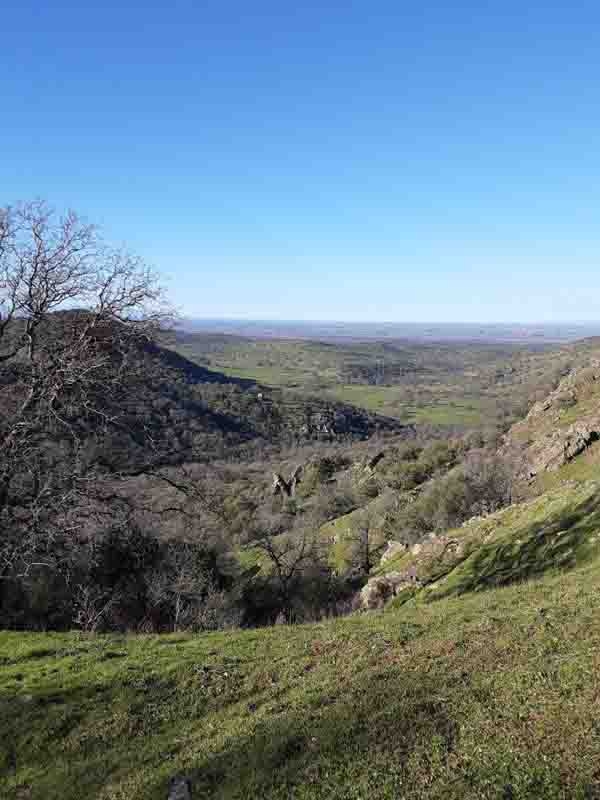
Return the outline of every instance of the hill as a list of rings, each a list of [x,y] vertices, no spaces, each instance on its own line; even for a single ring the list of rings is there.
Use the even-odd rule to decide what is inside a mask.
[[[600,589],[598,565],[598,484],[587,484],[572,492],[566,488],[471,525],[455,535],[469,541],[468,555],[441,580],[439,567],[427,566],[428,585],[397,608],[319,624],[192,636],[135,637],[0,633],[3,773],[4,796],[36,798],[165,798],[170,777],[181,773],[192,781],[193,797],[338,798],[535,798],[594,797],[598,791],[600,746],[596,676],[600,626],[596,610]]]
[[[154,427],[158,431],[163,430],[169,438],[168,450],[178,453],[179,461],[204,460],[211,451],[216,455],[231,455],[231,446],[252,442],[259,445],[272,446],[290,445],[313,440],[326,441],[365,439],[377,432],[399,432],[405,428],[397,421],[347,404],[265,387],[249,379],[240,378],[202,367],[166,348],[157,347],[152,350],[153,363],[147,372],[157,376],[148,389],[154,395],[144,401],[154,409],[162,405]],[[206,439],[214,432],[221,434],[207,447]]]
[[[405,428],[397,421],[347,404],[265,387],[250,379],[240,378],[202,367],[170,349],[156,345],[149,345],[141,356],[145,362],[144,369],[148,379],[138,396],[132,395],[129,402],[142,415],[153,436],[154,443],[163,441],[163,459],[171,463],[205,461],[209,457],[232,456],[232,448],[250,443],[260,447],[289,445],[310,441],[337,441],[365,439],[377,432],[399,432]]]
[[[105,448],[107,466],[114,471],[132,471],[147,463],[164,465],[198,461],[203,462],[232,453],[250,444],[260,447],[287,445],[314,440],[339,441],[367,438],[377,431],[399,431],[403,428],[398,422],[342,403],[266,388],[252,380],[228,375],[192,362],[179,353],[145,338],[129,346],[126,390],[118,399],[122,422]],[[55,312],[40,326],[38,350],[41,359],[51,363],[55,355],[55,343],[63,342],[86,322],[86,311]],[[12,386],[18,381],[20,363],[18,355],[4,370],[0,387],[0,413],[10,408]],[[104,331],[107,348],[117,350],[120,343],[119,331]],[[16,320],[10,327],[11,338],[18,339],[23,322]],[[90,423],[87,435],[94,437],[95,427]]]
[[[597,667],[600,630],[597,605],[600,594],[600,481],[593,435],[584,447],[572,447],[574,431],[595,431],[600,399],[594,341],[569,351],[576,367],[510,431],[495,457],[464,441],[400,444],[373,459],[367,444],[359,462],[342,451],[309,461],[298,496],[283,505],[283,517],[302,520],[302,505],[331,504],[346,480],[356,483],[351,505],[319,522],[319,540],[334,543],[330,556],[346,563],[348,542],[369,515],[380,536],[391,533],[395,543],[374,566],[360,595],[365,612],[323,622],[193,635],[184,633],[158,636],[0,633],[1,789],[8,798],[165,798],[171,778],[182,775],[191,784],[194,798],[375,798],[591,798],[600,796]],[[501,459],[519,467],[512,504],[506,505]],[[147,357],[174,360],[184,387],[197,385],[182,376],[196,368],[158,350]],[[248,509],[257,487],[251,484],[226,500]],[[532,477],[529,467],[548,444],[553,454]],[[481,510],[456,527],[441,525],[475,507]],[[220,381],[200,380],[202,387],[222,388]],[[490,497],[505,504],[490,514]],[[253,387],[235,385],[235,392],[253,392]],[[457,504],[467,490],[468,505]],[[435,532],[422,527],[436,520]]]

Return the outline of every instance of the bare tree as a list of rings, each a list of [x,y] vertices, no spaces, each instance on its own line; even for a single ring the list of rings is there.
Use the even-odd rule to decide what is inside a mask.
[[[73,211],[59,217],[43,202],[37,201],[17,207],[0,209],[0,577],[48,561],[55,536],[68,534],[69,513],[101,473],[102,436],[118,429],[123,417],[123,402],[135,373],[135,352],[150,338],[165,315],[162,292],[154,274],[140,258],[106,245],[96,228],[82,221]]]
[[[362,576],[367,576],[378,561],[385,546],[382,532],[375,523],[375,519],[368,509],[364,509],[354,514],[348,530],[342,535],[339,543],[342,556],[341,561],[345,565],[345,569]]]
[[[270,520],[260,519],[254,521],[255,528],[248,534],[246,548],[261,551],[269,560],[271,577],[278,597],[281,611],[286,621],[292,621],[295,591],[305,575],[319,566],[321,562],[318,535],[315,528],[306,520],[290,529],[284,531],[281,519],[274,518]]]
[[[372,536],[370,521],[367,512],[361,512],[357,521],[353,537],[353,548],[355,551],[354,558],[361,573],[365,575],[369,574],[375,562],[375,555],[376,549],[372,541]]]
[[[81,585],[74,587],[74,623],[85,632],[94,633],[99,629],[111,607],[119,600],[118,596],[104,591],[97,587]]]

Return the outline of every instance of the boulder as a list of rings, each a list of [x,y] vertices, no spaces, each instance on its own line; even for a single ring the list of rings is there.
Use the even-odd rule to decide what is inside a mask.
[[[414,586],[420,585],[415,568],[411,567],[410,569],[404,572],[393,572],[384,576],[380,576],[370,579],[361,591],[360,596],[362,609],[376,609],[381,608],[391,599],[400,593],[403,589]]]
[[[297,465],[288,482],[280,473],[273,473],[273,477],[272,492],[275,497],[279,493],[284,497],[290,498],[295,496],[296,489],[302,478],[303,469],[303,465]]]
[[[384,565],[383,564],[392,559],[404,553],[407,549],[407,545],[393,540],[389,540],[387,544],[387,548],[383,553],[380,560],[380,564]]]
[[[389,581],[384,577],[377,577],[369,580],[360,592],[360,599],[362,608],[367,609],[375,609],[383,607],[392,595],[392,590]]]
[[[594,424],[576,423],[569,428],[566,435],[564,443],[564,458],[565,462],[574,458],[586,449],[592,442],[597,440],[600,436],[600,425]]]

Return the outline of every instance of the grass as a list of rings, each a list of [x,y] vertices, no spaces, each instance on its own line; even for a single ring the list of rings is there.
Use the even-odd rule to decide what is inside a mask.
[[[578,484],[566,483],[532,500],[514,505],[483,518],[475,518],[456,530],[448,531],[445,535],[456,543],[457,547],[445,548],[441,545],[424,545],[418,553],[408,551],[387,562],[376,570],[375,575],[415,568],[419,579],[424,586],[417,595],[420,602],[429,602],[453,595],[460,595],[526,580],[558,569],[573,568],[589,562],[600,554],[600,482],[588,481]],[[395,601],[398,606],[402,601],[402,596]]]
[[[448,798],[594,798],[600,794],[600,578],[596,542],[600,528],[598,484],[559,487],[550,494],[458,530],[471,543],[441,581],[433,561],[429,566],[433,584],[399,608],[310,625],[198,635],[146,636],[89,636],[78,634],[0,634],[0,796],[41,800],[165,798],[168,778],[181,771],[192,778],[195,798],[335,799]]]
[[[483,407],[474,403],[446,402],[407,409],[409,422],[420,424],[475,426],[482,424],[488,418]]]
[[[399,419],[408,424],[457,425],[474,426],[482,423],[485,417],[481,403],[454,401],[428,402],[418,406],[406,398],[404,388],[397,386],[342,385],[327,390],[327,395],[337,400],[359,406],[376,413]]]
[[[547,348],[506,345],[478,345],[466,343],[354,342],[331,342],[280,340],[275,339],[259,340],[215,336],[179,332],[172,345],[181,353],[193,361],[233,377],[250,379],[266,386],[292,390],[309,395],[319,395],[350,404],[409,423],[468,427],[486,424],[522,408],[528,399],[532,387],[547,383],[551,375],[573,361],[577,354],[566,348],[551,351]]]
[[[566,481],[577,481],[596,480],[600,479],[600,442],[595,442],[575,459],[562,466],[558,470],[541,472],[536,478],[535,487],[536,492],[545,491],[560,485]]]
[[[596,558],[600,550],[600,485],[593,481],[576,486],[564,486],[525,504],[510,507],[506,510],[465,528],[464,538],[469,540],[462,554],[457,557],[458,563],[439,580],[427,587],[424,593],[428,601],[451,595],[483,590],[495,586],[523,581],[559,568],[572,568]]]

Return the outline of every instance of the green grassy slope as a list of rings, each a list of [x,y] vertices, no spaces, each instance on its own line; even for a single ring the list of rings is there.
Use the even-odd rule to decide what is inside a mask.
[[[417,594],[419,601],[430,601],[453,595],[476,591],[532,578],[555,568],[573,568],[600,556],[600,482],[587,481],[580,484],[568,482],[532,500],[509,507],[483,518],[474,518],[458,529],[449,531],[443,537],[422,543],[416,552],[409,551],[387,562],[376,570],[377,575],[413,568],[422,585]]]
[[[399,608],[319,624],[197,636],[133,637],[0,633],[0,796],[33,798],[165,798],[167,778],[182,771],[192,778],[195,798],[513,798],[592,798],[600,793],[600,573],[596,547],[600,529],[600,486],[592,482],[578,486],[563,485],[545,496],[472,523],[451,536],[465,540],[461,554],[449,562],[423,557],[420,568],[428,586]]]

